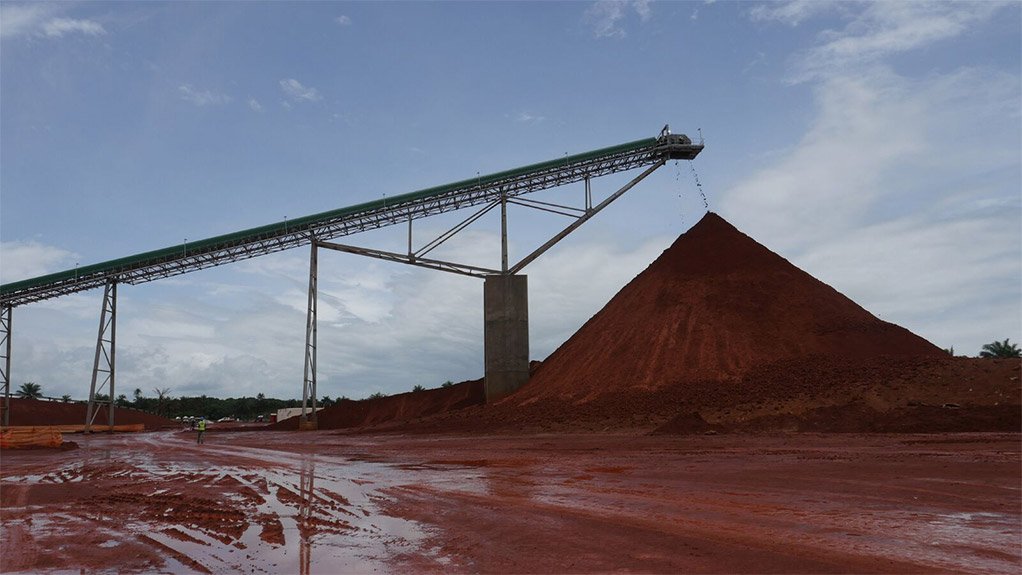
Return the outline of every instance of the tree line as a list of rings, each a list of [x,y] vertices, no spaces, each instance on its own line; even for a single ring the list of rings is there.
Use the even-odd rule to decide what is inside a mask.
[[[136,409],[171,418],[180,417],[205,417],[214,420],[229,417],[245,420],[251,420],[274,413],[279,409],[301,407],[301,402],[296,399],[267,398],[262,392],[253,397],[217,398],[204,395],[171,397],[169,388],[154,388],[155,397],[146,397],[140,388],[136,388],[130,399],[124,394],[117,395],[115,406]],[[983,345],[978,357],[985,358],[1022,358],[1022,348],[1006,339]],[[70,402],[83,400],[73,400],[70,395],[64,395],[60,398],[47,397],[43,395],[41,386],[34,382],[25,382],[15,392],[15,396],[28,399],[48,399],[54,401]],[[327,407],[337,402],[327,395],[317,402],[318,406]],[[96,400],[106,402],[110,397],[97,393]],[[376,399],[384,397],[383,393],[374,393],[366,399]],[[423,386],[416,385],[413,392],[425,391]],[[448,380],[441,387],[448,387],[454,384]],[[946,350],[950,355],[954,355],[953,347]]]
[[[268,398],[261,392],[254,397],[222,398],[210,397],[206,395],[171,397],[169,388],[155,388],[153,397],[146,397],[140,388],[135,388],[132,399],[124,394],[118,395],[114,402],[117,407],[135,409],[171,418],[202,417],[213,420],[229,417],[244,421],[253,420],[260,416],[267,416],[274,413],[279,409],[301,407],[301,400]],[[45,396],[40,385],[34,382],[26,382],[13,394],[20,398],[72,403],[86,403],[87,399],[73,399],[69,394],[58,398]],[[327,407],[350,398],[342,397],[335,399],[326,395],[317,400],[317,407]],[[386,397],[383,393],[377,391],[364,399],[371,400]],[[109,402],[108,394],[96,394],[95,399],[100,402]],[[413,391],[418,392],[426,390],[422,385],[416,385]],[[454,385],[452,381],[447,381],[440,387],[448,387]]]
[[[140,388],[135,388],[131,398],[124,394],[117,395],[114,402],[117,407],[135,409],[171,418],[182,417],[204,417],[214,420],[230,417],[242,420],[253,420],[260,416],[266,416],[282,408],[301,407],[301,400],[268,398],[261,392],[254,397],[218,398],[204,395],[174,397],[170,396],[170,388],[154,389],[154,396],[146,396]],[[76,400],[67,395],[57,398],[43,396],[41,384],[33,382],[26,382],[13,394],[20,398],[82,403],[87,400]],[[325,396],[318,401],[318,406],[326,407],[336,402],[328,396]],[[104,394],[96,394],[96,401],[109,402],[109,396]]]

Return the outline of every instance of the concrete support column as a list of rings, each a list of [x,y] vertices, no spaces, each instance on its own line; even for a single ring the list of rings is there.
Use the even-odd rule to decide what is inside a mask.
[[[486,401],[490,403],[509,395],[526,383],[529,377],[529,345],[527,275],[490,275],[484,279],[484,339],[485,387]]]

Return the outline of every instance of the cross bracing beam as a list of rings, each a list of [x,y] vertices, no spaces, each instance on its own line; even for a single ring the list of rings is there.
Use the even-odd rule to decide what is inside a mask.
[[[505,272],[512,275],[519,273],[522,269],[560,241],[628,191],[665,163],[668,159],[662,159],[645,170],[617,191],[612,194],[597,206],[587,209],[585,213],[579,217],[560,232],[524,258]]]
[[[704,147],[681,134],[670,134],[666,129],[659,136],[584,153],[344,208],[113,260],[26,280],[0,285],[0,305],[13,307],[104,286],[110,282],[137,284],[309,244],[316,238],[325,240],[409,221],[463,208],[515,197],[533,192],[654,164],[671,159],[694,159]]]
[[[403,254],[374,249],[327,242],[317,241],[316,246],[337,251],[370,257],[395,262],[408,264],[431,269],[482,278],[488,275],[500,274],[500,271],[481,267],[440,260],[417,257],[413,254]]]
[[[498,270],[454,262],[419,257],[423,250],[416,252],[412,250],[410,240],[408,253],[404,254],[369,248],[317,240],[313,242],[313,252],[318,247],[441,271],[476,277],[483,279],[494,275],[509,274],[516,274],[537,258],[628,191],[665,163],[667,159],[661,159],[635,177],[596,206],[589,206],[592,197],[587,195],[587,209],[582,209],[531,200],[525,201],[517,200],[513,202],[526,207],[549,211],[574,218],[573,222],[515,265],[509,266],[507,256],[507,230],[506,211],[502,210],[501,234],[502,238],[502,269]],[[426,245],[431,249],[464,229],[480,216],[496,206],[505,203],[499,200],[490,204]],[[578,213],[567,213],[568,209]],[[559,209],[549,209],[548,205]],[[315,258],[311,268],[315,268]]]
[[[575,218],[585,214],[590,207],[588,204],[584,209],[531,199],[523,198],[508,200],[508,203],[569,217]]]

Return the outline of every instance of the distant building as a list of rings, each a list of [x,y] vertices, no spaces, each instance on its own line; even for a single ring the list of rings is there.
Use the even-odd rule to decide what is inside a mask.
[[[276,415],[276,421],[279,422],[292,417],[300,416],[302,412],[302,407],[296,407],[294,408],[286,408],[278,409]],[[311,408],[306,408],[307,413],[311,413]],[[323,407],[317,407],[317,412],[323,409]]]

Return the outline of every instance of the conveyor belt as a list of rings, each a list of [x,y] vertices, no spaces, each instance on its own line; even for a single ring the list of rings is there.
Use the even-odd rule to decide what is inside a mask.
[[[396,196],[227,234],[16,282],[0,285],[0,306],[12,307],[100,287],[111,281],[137,284],[309,244],[313,239],[326,240],[493,201],[504,195],[511,197],[654,164],[662,159],[693,159],[704,147],[700,144],[694,144],[684,135],[670,134],[665,131],[659,137],[644,139]]]

